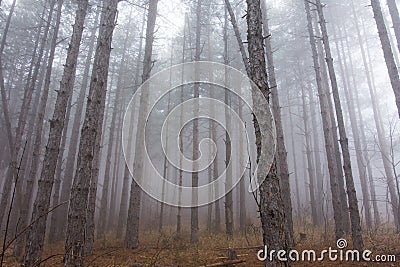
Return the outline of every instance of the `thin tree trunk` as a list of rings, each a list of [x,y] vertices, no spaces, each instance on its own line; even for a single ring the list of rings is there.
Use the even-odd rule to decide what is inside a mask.
[[[127,227],[125,241],[126,248],[136,248],[139,244],[139,216],[141,201],[141,189],[134,179],[131,186],[129,205],[127,220]],[[142,84],[149,79],[152,67],[152,56],[154,36],[154,32],[157,15],[157,10],[158,0],[150,0],[149,4],[147,20],[146,35],[142,80]],[[143,131],[138,130],[138,134],[136,138],[133,172],[133,176],[140,180],[143,176],[143,156],[144,150],[143,139],[144,141]],[[137,127],[137,129],[142,129],[145,125],[145,119],[144,114],[146,114],[148,107],[148,102],[149,94],[148,90],[144,90],[140,97],[140,103]]]
[[[328,112],[330,113],[332,138],[332,143],[334,151],[334,162],[336,165],[338,187],[340,198],[339,200],[340,202],[342,213],[342,222],[345,233],[350,233],[350,227],[349,208],[347,204],[347,197],[344,184],[344,177],[341,152],[340,151],[339,141],[338,130],[334,108],[334,106],[331,95],[332,94],[330,90],[328,72],[326,62],[324,55],[324,49],[322,43],[322,38],[319,38],[319,41],[317,43],[321,75],[324,87],[327,94]],[[320,28],[318,27],[319,21],[317,18],[319,14],[316,14],[315,22],[316,28],[315,28],[317,36],[321,36]]]
[[[231,147],[232,143],[230,134],[232,133],[231,124],[231,119],[228,108],[231,105],[231,101],[228,90],[225,90],[225,116],[226,125],[225,138],[225,158],[226,176],[225,193],[226,191],[225,200],[225,219],[226,233],[228,237],[233,237],[233,194],[232,190],[228,191],[232,186],[232,173],[231,160],[232,162],[231,153]],[[228,34],[227,30],[228,24],[227,9],[225,9],[224,20],[223,38],[224,42],[224,62],[225,66],[229,65],[228,44]],[[229,88],[229,70],[226,66],[224,76],[226,88]]]
[[[129,187],[129,181],[131,177],[129,169],[127,165],[125,165],[123,182],[121,200],[117,228],[117,233],[116,237],[119,239],[122,237],[123,229],[127,220],[127,216]],[[142,21],[140,34],[139,49],[138,56],[136,60],[135,85],[135,89],[136,91],[139,84],[140,76],[140,65],[142,57],[143,49],[143,39],[142,37],[144,33],[144,29],[146,20],[146,13],[148,12],[143,12],[143,16]],[[132,157],[133,141],[131,137],[128,141],[128,158],[126,162],[132,162],[131,157]],[[133,103],[132,113],[130,114],[132,122],[135,116],[135,111],[136,103]],[[133,136],[133,122],[129,129],[129,136]]]
[[[118,134],[116,138],[116,147],[114,153],[113,179],[112,183],[110,205],[110,212],[107,220],[107,229],[112,231],[115,225],[116,211],[116,206],[117,192],[121,163],[122,143],[121,138],[122,134]],[[118,111],[119,115],[117,129],[117,133],[121,133],[122,131],[122,127],[124,114],[121,109]],[[123,88],[126,87],[124,83]]]
[[[297,214],[300,220],[302,216],[300,195],[299,185],[299,181],[297,163],[296,148],[295,139],[295,135],[293,119],[290,100],[289,90],[287,90],[288,111],[289,120],[291,137],[291,141],[293,160],[294,175],[295,183],[296,196],[297,208]]]
[[[121,96],[123,84],[123,73],[125,69],[125,64],[124,60],[122,60],[120,64],[119,69],[117,84],[115,93],[114,106],[112,111],[112,115],[110,128],[108,140],[108,147],[106,156],[105,171],[103,183],[101,199],[100,214],[98,222],[97,235],[99,239],[105,239],[105,234],[108,208],[109,200],[108,202],[109,189],[111,173],[111,160],[113,148],[118,144],[114,144],[114,137],[116,126],[118,111],[118,105],[121,99]],[[127,48],[129,33],[127,30],[123,47],[122,59],[126,57]],[[109,89],[112,90],[112,88]]]
[[[281,187],[282,195],[287,196],[291,195],[289,176],[287,157],[287,153],[285,145],[281,114],[281,110],[277,85],[274,64],[273,53],[270,34],[267,11],[265,0],[261,0],[261,4],[263,15],[263,33],[266,38],[264,43],[267,61],[268,73],[269,74],[268,79],[271,92],[272,110],[275,122],[277,137],[277,171],[281,181]],[[283,202],[285,211],[287,240],[290,242],[289,246],[293,246],[293,235],[294,237],[293,229],[292,208],[291,197],[284,197]]]
[[[369,64],[370,60],[367,56],[366,51],[364,45],[364,41],[361,36],[361,32],[359,28],[359,24],[357,14],[353,2],[351,2],[351,6],[354,19],[354,24],[356,28],[358,40],[361,51],[364,68],[371,100],[374,117],[375,124],[378,138],[378,142],[380,149],[386,177],[389,189],[390,196],[391,200],[391,204],[394,217],[397,227],[400,227],[399,220],[399,216],[397,206],[397,196],[395,190],[393,173],[390,167],[390,163],[387,159],[387,144],[386,140],[384,136],[383,128],[380,122],[380,116],[378,100],[374,91],[374,83],[372,78],[373,76],[372,68]],[[367,50],[368,53],[368,46],[366,46]]]
[[[360,179],[363,198],[363,203],[365,215],[366,225],[368,230],[372,230],[372,220],[370,204],[370,199],[367,182],[367,175],[363,155],[360,140],[359,128],[357,122],[354,102],[349,92],[349,73],[347,65],[346,56],[344,52],[344,47],[342,42],[342,52],[339,48],[339,44],[337,40],[335,43],[338,57],[338,63],[342,77],[343,87],[349,113],[351,127],[355,146],[357,162],[358,170]],[[333,26],[334,38],[338,40],[336,32]],[[341,52],[343,53],[343,60],[342,57]]]
[[[88,2],[83,0],[79,2],[72,34],[63,75],[57,96],[54,113],[50,125],[50,130],[40,178],[39,181],[39,186],[35,202],[31,221],[35,223],[29,228],[24,264],[27,266],[31,266],[41,261],[40,260],[44,242],[47,214],[49,207],[56,166],[65,118],[65,113],[73,87],[80,44],[82,36],[84,22],[88,6]]]
[[[164,208],[165,206],[164,200],[165,202],[165,194],[166,180],[168,180],[168,170],[169,162],[167,158],[168,152],[168,140],[169,136],[170,135],[166,134],[165,139],[165,153],[163,161],[163,172],[162,193],[162,197],[160,205],[159,224],[159,229],[158,229],[161,234],[163,227]],[[169,114],[171,107],[171,91],[168,95],[168,99],[167,110],[166,114]],[[172,67],[173,51],[173,47],[171,46],[170,66]],[[172,74],[170,71],[170,80],[169,78],[170,83],[168,88],[171,88]],[[166,123],[166,133],[170,132],[169,131],[169,123]]]
[[[358,206],[358,202],[352,174],[350,155],[348,145],[348,141],[344,124],[341,103],[339,96],[338,87],[330,47],[326,25],[326,23],[323,12],[323,8],[320,0],[316,0],[317,9],[319,17],[326,57],[331,84],[335,107],[337,121],[338,125],[344,165],[343,167],[345,175],[350,214],[352,235],[354,248],[362,252],[363,245],[361,224]]]
[[[50,7],[46,25],[37,57],[34,52],[34,58],[32,62],[36,62],[31,65],[28,75],[28,79],[24,91],[24,95],[22,104],[18,119],[18,123],[15,136],[13,149],[11,155],[11,161],[3,188],[3,192],[0,204],[0,221],[3,220],[5,212],[10,196],[10,192],[17,170],[16,170],[21,152],[23,135],[25,128],[34,90],[38,76],[48,35],[52,18],[54,8],[56,0],[52,0],[50,3]],[[21,188],[23,180],[19,178],[19,183],[16,184],[17,192],[21,192]],[[14,208],[18,210],[18,200]],[[32,77],[31,74],[32,69],[33,71]]]
[[[192,196],[191,219],[191,226],[190,239],[191,243],[198,243],[198,232],[199,228],[198,213],[198,209],[197,205],[198,201],[197,191],[199,175],[196,163],[194,163],[192,175],[192,189],[193,187]],[[196,9],[196,22],[195,45],[195,53],[194,60],[199,62],[201,51],[201,28],[202,4],[202,0],[197,0]],[[194,102],[193,113],[194,111],[193,132],[193,159],[197,159],[199,155],[199,144],[198,140],[199,136],[199,122],[197,118],[199,111],[199,103],[197,100]],[[199,99],[199,83],[194,83],[194,99]],[[199,73],[196,67],[195,74],[195,79],[197,80]]]
[[[392,20],[394,31],[396,38],[397,42],[397,46],[399,50],[398,52],[400,52],[400,18],[399,13],[396,2],[395,0],[387,0],[387,3],[389,10],[390,15]]]
[[[13,15],[16,3],[16,0],[13,0],[9,13],[7,17],[5,29],[4,29],[0,46],[0,80],[2,104],[3,111],[6,129],[8,141],[9,151],[12,152],[14,145],[14,141],[12,133],[12,129],[9,110],[7,97],[6,92],[5,84],[3,74],[3,70],[2,59],[8,33],[9,28],[11,21],[12,15]],[[5,212],[2,212],[3,216],[0,216],[0,218],[3,218]],[[2,219],[0,219],[0,227],[1,229]],[[2,206],[5,203],[1,202]],[[7,201],[8,203],[8,198]]]
[[[398,69],[395,62],[387,30],[384,21],[384,19],[379,0],[371,0],[371,4],[380,40],[390,80],[395,97],[396,104],[398,112],[400,118],[400,81]],[[394,25],[397,32],[399,33],[399,36],[395,35],[399,43],[400,29],[396,29],[399,25]],[[394,8],[392,6],[391,14],[391,16]],[[398,13],[397,16],[398,19]]]
[[[17,229],[17,233],[22,230],[27,226],[29,213],[29,209],[33,193],[34,185],[33,185],[40,164],[39,160],[42,143],[42,135],[44,123],[44,119],[50,87],[51,77],[53,64],[57,42],[61,19],[61,13],[64,0],[58,0],[57,16],[54,30],[51,43],[50,53],[47,64],[45,81],[42,95],[40,101],[36,126],[36,130],[35,139],[33,147],[33,153],[31,166],[29,175],[30,179],[28,179],[23,201],[19,215],[19,221]],[[22,255],[22,248],[27,234],[22,234],[16,241],[16,245],[14,251],[14,255],[18,257]]]
[[[67,138],[67,131],[70,119],[70,115],[72,107],[72,101],[73,97],[70,97],[67,109],[64,126],[62,140],[61,142],[60,151],[58,156],[56,169],[55,174],[55,181],[52,199],[52,206],[55,206],[59,204],[59,199],[61,186],[62,164],[63,166],[64,155]],[[57,232],[56,232],[58,224],[57,215],[57,209],[51,213],[50,221],[49,238],[49,243],[55,243],[57,240]]]
[[[301,84],[302,101],[303,119],[304,126],[305,144],[306,153],[307,161],[307,166],[309,181],[309,188],[311,208],[311,212],[312,222],[314,226],[318,226],[318,220],[316,203],[315,192],[315,184],[314,169],[312,157],[311,147],[310,132],[308,118],[309,120],[309,115],[306,100],[306,96],[304,90],[304,86],[305,85]]]
[[[309,100],[310,108],[311,126],[313,130],[313,150],[315,166],[316,190],[317,219],[318,225],[320,225],[323,219],[323,197],[324,191],[323,176],[321,168],[320,148],[319,136],[318,132],[318,128],[316,116],[316,109],[314,99],[314,93],[311,84],[307,85]]]
[[[317,87],[322,120],[325,143],[325,147],[327,159],[331,191],[335,225],[335,231],[336,239],[342,238],[344,234],[342,212],[338,182],[337,164],[336,163],[333,142],[332,125],[329,111],[328,96],[323,84],[321,75],[321,71],[317,49],[316,40],[314,34],[313,24],[311,15],[310,4],[307,0],[304,0],[308,24],[307,25],[312,53],[314,69],[315,71]]]

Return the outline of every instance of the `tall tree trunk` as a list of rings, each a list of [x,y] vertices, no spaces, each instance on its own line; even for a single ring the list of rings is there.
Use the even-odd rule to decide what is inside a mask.
[[[390,15],[392,20],[394,31],[396,37],[398,50],[399,53],[400,51],[400,18],[399,13],[396,2],[395,0],[387,0],[387,3],[389,10]]]
[[[117,84],[115,93],[114,106],[112,111],[112,115],[110,128],[108,140],[108,147],[106,156],[105,171],[102,190],[100,212],[97,231],[97,235],[99,239],[105,238],[105,234],[107,218],[108,207],[109,201],[108,202],[109,189],[111,173],[111,160],[113,148],[118,144],[116,142],[114,146],[114,136],[117,122],[118,108],[121,98],[123,83],[123,75],[125,68],[126,61],[124,61],[126,57],[127,47],[129,35],[129,31],[127,31],[125,35],[124,46],[123,44],[122,60],[119,66],[119,70]],[[112,90],[112,88],[109,89]]]
[[[277,137],[277,171],[281,181],[281,185],[282,195],[287,196],[291,195],[289,175],[287,160],[287,153],[285,145],[281,114],[281,110],[277,85],[274,64],[273,53],[270,34],[267,11],[265,0],[261,0],[261,4],[263,15],[263,33],[265,38],[265,50],[267,61],[268,74],[269,74],[268,78],[271,94],[272,111],[275,121]],[[286,218],[286,229],[287,239],[290,243],[291,247],[293,244],[293,229],[292,208],[291,197],[284,197],[283,200]]]
[[[239,227],[240,231],[245,232],[246,228],[246,184],[245,180],[244,175],[240,178],[239,187]],[[244,142],[243,137],[244,136],[240,135],[239,140],[239,162],[244,162],[244,150],[243,146]],[[238,96],[238,111],[239,119],[243,120],[243,103],[242,99]]]
[[[357,122],[354,102],[352,96],[349,91],[350,86],[349,71],[347,65],[346,56],[344,52],[344,48],[343,41],[341,44],[342,50],[341,52],[339,48],[339,42],[335,41],[338,58],[338,63],[342,77],[343,87],[349,113],[351,127],[355,146],[357,163],[359,175],[360,179],[363,198],[363,203],[365,214],[366,225],[368,230],[372,230],[372,220],[370,204],[370,197],[368,189],[367,180],[367,176],[363,154],[360,141],[359,127]],[[334,38],[338,40],[336,32],[333,25]],[[343,54],[343,60],[341,53]]]
[[[193,187],[192,196],[191,219],[191,228],[190,239],[191,243],[198,243],[198,231],[199,227],[198,216],[198,209],[197,205],[198,201],[197,191],[199,175],[197,168],[196,163],[194,163],[192,175],[192,189]],[[196,9],[196,22],[195,45],[195,53],[194,60],[199,62],[201,51],[201,27],[202,5],[202,0],[197,0]],[[196,100],[193,108],[195,121],[194,119],[193,124],[193,159],[197,159],[199,155],[199,144],[198,140],[199,136],[199,122],[197,118],[199,111],[199,102]],[[195,99],[199,98],[199,83],[194,83],[194,97]],[[199,73],[196,67],[195,74],[195,79],[197,80]]]
[[[107,228],[109,231],[114,229],[115,224],[116,212],[116,206],[117,192],[121,163],[122,143],[121,138],[122,134],[118,134],[115,141],[116,145],[114,153],[113,175],[112,186],[110,196],[111,197],[110,202],[110,212],[107,219]],[[119,119],[118,117],[117,133],[122,133],[122,127],[124,114],[121,109],[118,112]],[[122,84],[123,88],[125,87],[125,84]],[[125,104],[124,101],[121,102]]]
[[[99,175],[99,171],[101,159],[101,152],[103,144],[104,135],[97,135],[95,141],[94,154],[92,162],[92,171],[90,179],[90,187],[89,191],[88,202],[86,212],[86,223],[85,228],[86,232],[85,238],[84,255],[91,255],[93,251],[94,242],[95,238],[95,214],[97,198],[97,187]],[[103,116],[102,123],[97,125],[99,132],[102,132],[107,120],[106,116],[101,115]],[[109,109],[109,105],[111,101],[111,90],[109,90],[107,98],[110,101],[108,101],[106,110],[102,112],[108,113]],[[113,85],[114,72],[112,72],[110,84],[109,88],[111,89]],[[104,110],[104,102],[102,109]]]
[[[55,179],[53,192],[52,199],[52,206],[56,206],[59,205],[59,200],[61,185],[62,166],[63,166],[64,155],[67,138],[67,131],[70,119],[70,115],[72,107],[72,101],[73,97],[70,97],[67,109],[64,126],[62,139],[60,147],[60,151],[58,156],[56,169],[55,174]],[[57,209],[51,213],[50,221],[49,238],[49,243],[55,243],[57,240],[57,225],[58,227],[57,220]],[[62,204],[62,206],[67,206],[67,203]]]
[[[231,119],[228,108],[231,104],[231,100],[229,95],[229,91],[225,90],[224,98],[225,104],[225,118],[226,124],[225,139],[225,158],[226,176],[225,193],[226,191],[225,200],[225,219],[226,233],[228,237],[233,237],[233,194],[232,190],[228,191],[232,186],[232,167],[231,148],[232,142],[230,134],[232,133],[231,124]],[[224,62],[225,66],[229,66],[228,43],[228,18],[227,9],[225,9],[224,20],[223,38],[224,42]],[[225,78],[225,86],[229,89],[229,71],[227,67],[225,67],[224,80]]]
[[[289,90],[287,90],[288,111],[289,120],[291,137],[291,141],[293,160],[293,165],[294,171],[293,169],[294,175],[296,196],[297,208],[297,217],[301,219],[302,210],[301,205],[300,194],[299,185],[299,181],[297,163],[297,156],[296,150],[297,152],[295,141],[295,132],[294,127],[293,118],[290,100]]]
[[[320,37],[317,43],[321,75],[324,87],[327,94],[328,112],[330,113],[331,125],[332,138],[334,153],[334,160],[336,167],[338,187],[340,198],[339,199],[342,211],[342,222],[345,233],[350,233],[350,227],[349,208],[347,202],[347,197],[345,189],[344,180],[344,174],[342,162],[342,156],[340,150],[338,131],[336,117],[334,109],[334,105],[331,97],[332,93],[330,89],[328,72],[326,62],[324,55],[324,51],[322,39]],[[318,15],[316,13],[315,22],[316,28],[315,28],[317,36],[321,36],[321,32],[319,26],[318,28],[319,20],[317,19]]]
[[[384,19],[379,0],[371,0],[371,4],[379,36],[381,43],[384,56],[389,76],[392,87],[395,97],[396,104],[398,112],[400,118],[400,81],[398,69],[395,62],[388,34],[385,23],[384,24]],[[394,25],[395,27],[400,25]],[[398,38],[397,34],[395,38]],[[398,13],[397,16],[398,19]],[[392,9],[391,14],[392,14]]]
[[[397,205],[398,199],[395,190],[393,173],[390,167],[390,163],[387,158],[388,153],[386,140],[384,136],[383,127],[380,121],[380,114],[378,100],[375,93],[375,88],[373,80],[373,73],[372,66],[369,65],[370,61],[366,52],[368,52],[368,46],[364,46],[364,41],[361,36],[361,32],[359,28],[359,23],[356,11],[353,2],[351,2],[351,6],[354,19],[354,24],[356,28],[358,41],[361,51],[365,74],[367,79],[367,83],[371,100],[377,134],[378,138],[378,142],[380,149],[389,191],[390,195],[392,209],[394,217],[397,227],[400,227],[400,220]]]
[[[32,266],[40,261],[44,240],[47,214],[49,207],[56,166],[65,118],[65,113],[73,87],[80,44],[82,36],[84,22],[88,6],[88,2],[83,0],[78,3],[71,41],[68,50],[66,62],[56,101],[54,113],[50,125],[50,130],[40,178],[39,181],[39,186],[32,215],[32,222],[34,222],[28,232],[28,236],[24,262],[25,266]]]
[[[119,240],[122,236],[123,232],[123,228],[127,220],[127,216],[129,187],[129,183],[131,178],[128,166],[125,165],[123,182],[121,199],[117,227],[117,234],[116,236]],[[143,12],[142,24],[141,26],[138,56],[136,60],[135,83],[135,91],[140,83],[140,67],[143,51],[143,39],[142,37],[144,33],[144,29],[146,22],[146,16],[147,12]],[[127,162],[132,162],[131,157],[132,157],[133,141],[131,137],[128,142],[128,158]],[[133,103],[132,111],[130,115],[133,121],[135,114],[135,107],[136,103]],[[129,136],[133,136],[133,124],[131,124],[129,130]]]
[[[314,169],[312,156],[311,145],[311,138],[309,126],[309,115],[306,100],[306,95],[304,90],[304,86],[305,85],[301,84],[302,102],[303,118],[304,128],[306,156],[307,158],[307,166],[309,181],[309,188],[311,208],[311,212],[312,222],[315,227],[318,225],[318,220],[315,193],[315,184]]]
[[[330,47],[326,25],[326,23],[323,12],[323,7],[320,0],[316,0],[317,9],[320,21],[322,36],[326,57],[331,84],[335,107],[336,114],[338,125],[344,165],[343,167],[345,175],[350,214],[352,235],[354,248],[361,252],[363,245],[362,234],[360,218],[358,206],[358,202],[352,174],[350,152],[349,154],[348,142],[343,119],[343,115],[340,98],[339,97],[338,87]]]
[[[309,99],[310,109],[311,124],[313,136],[313,150],[315,166],[316,190],[317,220],[319,225],[322,221],[323,214],[324,188],[323,177],[320,154],[320,146],[318,130],[319,128],[317,123],[316,114],[316,109],[314,99],[314,92],[310,83],[307,86]]]
[[[335,233],[336,239],[342,238],[344,234],[342,211],[338,182],[339,177],[338,176],[337,167],[333,143],[332,122],[330,116],[327,92],[324,87],[321,74],[321,69],[317,50],[316,39],[314,35],[313,23],[311,15],[310,3],[306,0],[304,0],[305,6],[308,24],[307,24],[312,54],[317,86],[322,120],[326,152],[331,191],[335,225]]]
[[[2,62],[3,54],[10,25],[12,16],[13,15],[16,3],[16,0],[13,0],[9,13],[7,17],[6,24],[2,36],[0,47],[0,86],[3,112],[7,135],[9,151],[12,152],[14,145],[14,141],[12,133],[12,129],[8,104],[8,102],[3,73],[3,67]],[[0,227],[1,229],[2,220],[0,218]],[[3,216],[0,217],[3,218],[5,212],[2,212]],[[5,203],[1,202],[2,206]],[[3,196],[4,194],[6,192],[3,192]],[[7,201],[8,203],[8,198]],[[4,209],[5,211],[5,206]]]
[[[49,58],[47,63],[44,87],[40,101],[36,126],[36,130],[35,139],[33,147],[33,153],[31,166],[29,175],[30,179],[28,179],[21,209],[19,214],[20,220],[17,229],[17,233],[22,230],[27,226],[29,214],[29,209],[33,193],[34,185],[33,185],[40,164],[39,160],[42,143],[42,135],[44,123],[44,119],[50,87],[51,77],[58,35],[61,19],[61,13],[64,0],[58,0],[57,16],[52,38]],[[27,234],[23,233],[16,241],[16,245],[14,251],[14,255],[18,257],[22,255],[22,248]]]
[[[134,179],[131,186],[129,205],[127,220],[127,225],[125,241],[125,246],[128,248],[136,248],[139,244],[139,216],[141,201],[141,189]],[[158,0],[150,0],[149,3],[146,32],[146,38],[144,56],[144,60],[142,78],[142,84],[149,79],[152,67],[152,56],[154,37],[154,32],[157,15],[157,10]],[[143,143],[144,137],[142,131],[139,131],[136,140],[134,161],[133,172],[133,176],[140,180],[143,176],[143,159],[144,147]],[[140,103],[137,128],[142,130],[145,125],[145,119],[144,114],[146,114],[148,107],[148,102],[149,94],[148,90],[144,90],[140,97]]]
[[[169,162],[167,158],[168,152],[168,138],[169,138],[168,134],[166,134],[165,139],[165,153],[163,161],[163,172],[162,193],[162,197],[160,205],[159,224],[159,231],[161,234],[163,227],[164,211],[165,205],[164,200],[165,202],[166,186],[166,180],[168,180],[168,170]],[[167,110],[166,114],[169,114],[171,109],[171,91],[168,95],[168,99]],[[170,65],[172,68],[173,51],[173,47],[171,44],[171,47]],[[171,70],[170,72],[170,80],[169,78],[170,83],[168,88],[171,88],[172,74]],[[170,132],[169,131],[169,123],[166,123],[166,133]]]
[[[76,173],[71,191],[70,208],[69,206],[65,248],[65,266],[83,266],[83,260],[85,237],[84,229],[86,221],[86,214],[90,182],[93,172],[93,159],[95,156],[96,138],[101,138],[102,134],[99,125],[103,122],[104,112],[104,105],[106,96],[107,84],[112,38],[116,22],[117,7],[119,0],[108,0],[104,2],[98,41],[94,61],[84,122],[82,126]]]
[[[262,176],[266,177],[259,188],[260,200],[260,211],[263,234],[263,240],[265,245],[270,249],[278,250],[288,248],[288,241],[284,233],[286,220],[285,215],[284,206],[281,194],[280,183],[280,178],[277,174],[277,164],[276,157],[268,174],[262,173],[258,170],[258,180]],[[247,8],[248,42],[249,61],[250,77],[262,92],[265,98],[269,101],[270,90],[268,84],[268,77],[266,71],[266,67],[264,47],[264,39],[262,31],[262,13],[259,0],[247,0]],[[261,122],[254,119],[254,123],[257,149],[257,161],[259,160],[262,150],[269,149],[265,147],[261,147],[261,141],[263,137],[261,136],[260,127],[265,126],[270,122],[266,118],[262,118]],[[265,264],[272,266],[285,265],[274,258],[271,262]],[[261,107],[255,104],[254,109],[264,109],[269,107]],[[258,103],[256,99],[254,103]]]
[[[27,82],[24,89],[24,95],[23,100],[18,118],[18,123],[14,140],[14,146],[11,155],[11,159],[3,189],[0,205],[0,226],[3,219],[10,195],[10,191],[16,175],[19,159],[21,152],[23,140],[23,136],[32,99],[33,93],[36,87],[36,81],[37,81],[45,47],[48,36],[54,8],[56,1],[52,0],[50,4],[49,12],[46,25],[37,57],[35,52],[32,62],[33,62],[29,70]],[[19,179],[19,183],[15,184],[17,188],[17,192],[21,192],[22,179]],[[17,204],[14,208],[18,210]],[[12,19],[10,15],[8,19]]]
[[[91,30],[89,40],[89,45],[84,69],[82,83],[77,98],[76,109],[72,125],[72,130],[67,157],[60,198],[60,202],[69,201],[70,193],[73,177],[73,173],[75,169],[76,157],[80,133],[82,116],[85,106],[85,99],[90,79],[90,68],[94,52],[95,52],[96,36],[101,9],[99,7],[96,11],[96,15]],[[57,227],[56,232],[57,230],[56,237],[57,241],[61,240],[64,237],[67,219],[68,205],[60,207],[54,214],[57,220],[56,225],[50,227]]]

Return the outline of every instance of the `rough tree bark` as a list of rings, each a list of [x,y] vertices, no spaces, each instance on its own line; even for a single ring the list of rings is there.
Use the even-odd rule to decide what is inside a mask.
[[[265,0],[261,0],[261,4],[263,15],[263,32],[265,39],[265,51],[267,60],[268,78],[271,94],[272,112],[274,117],[277,136],[277,171],[280,178],[281,184],[282,195],[287,196],[291,195],[289,176],[287,157],[287,153],[285,145],[281,114],[281,110],[274,66],[274,61],[268,19],[267,8]],[[291,243],[288,245],[293,246],[293,229],[292,208],[291,197],[284,197],[283,202],[285,211],[286,223],[286,228],[287,240]]]
[[[98,24],[101,11],[99,7],[96,11],[94,23],[90,32],[89,44],[82,81],[77,98],[76,109],[72,125],[72,130],[66,162],[60,198],[60,202],[68,201],[73,178],[73,173],[75,169],[76,158],[76,154],[78,147],[81,125],[82,115],[85,105],[85,99],[90,79],[90,68],[96,44],[96,33],[98,28]],[[55,230],[55,239],[58,241],[62,240],[64,236],[67,219],[68,205],[63,205],[51,215],[55,217],[55,223],[51,225],[50,232],[51,234]]]
[[[266,173],[258,174],[267,176],[259,188],[260,200],[260,213],[263,232],[263,240],[265,245],[270,249],[278,250],[288,248],[288,241],[284,231],[286,221],[283,201],[282,199],[280,185],[280,178],[277,174],[276,158],[268,174]],[[270,89],[268,85],[268,76],[266,71],[266,67],[264,47],[264,39],[262,31],[262,16],[260,0],[247,0],[247,16],[246,16],[248,28],[247,34],[249,58],[249,63],[250,77],[262,92],[265,98],[269,101]],[[261,138],[260,125],[270,123],[262,118],[257,118],[262,121],[254,120],[257,150],[257,160],[259,159],[262,149],[269,149],[261,147]],[[283,263],[274,258],[271,262],[266,262],[266,265],[275,266],[285,265]],[[257,99],[252,99],[256,103],[254,108],[259,109],[264,109],[268,107],[257,107]]]
[[[109,187],[110,183],[111,171],[111,159],[113,148],[118,145],[115,143],[114,145],[115,140],[114,135],[116,131],[116,127],[118,111],[118,107],[120,103],[123,85],[123,73],[125,69],[125,60],[127,51],[127,47],[129,38],[129,31],[126,31],[125,38],[123,46],[122,58],[121,62],[119,66],[119,70],[117,84],[115,93],[114,106],[112,111],[112,115],[110,128],[108,140],[108,145],[106,157],[105,167],[105,171],[102,190],[100,206],[100,214],[98,222],[97,233],[97,237],[101,239],[105,238],[106,224],[107,220]]]
[[[34,222],[28,232],[28,237],[25,251],[24,264],[30,266],[37,264],[40,260],[44,242],[47,214],[49,207],[55,171],[64,124],[66,108],[73,89],[75,75],[78,55],[83,31],[83,27],[88,7],[88,1],[83,0],[78,3],[78,8],[76,12],[75,22],[71,39],[68,50],[66,62],[62,78],[60,84],[60,88],[57,95],[54,113],[50,125],[50,131],[43,162],[43,167],[40,175],[38,193],[34,205],[31,222]]]
[[[104,106],[106,95],[109,65],[111,50],[111,44],[116,21],[117,7],[119,0],[106,0],[104,3],[100,26],[97,46],[94,61],[85,116],[81,132],[80,144],[78,153],[76,173],[71,191],[71,196],[68,217],[65,247],[65,253],[64,266],[82,266],[83,262],[85,235],[84,229],[86,220],[86,213],[90,183],[92,177],[93,167],[93,158],[96,157],[96,138],[101,138],[102,134],[99,125],[103,122],[104,112]]]

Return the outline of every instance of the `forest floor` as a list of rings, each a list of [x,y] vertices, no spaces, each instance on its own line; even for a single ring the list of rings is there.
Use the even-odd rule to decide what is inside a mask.
[[[93,255],[85,257],[85,266],[100,267],[130,267],[135,263],[140,263],[144,266],[170,266],[195,267],[204,266],[224,261],[230,248],[236,251],[238,258],[244,262],[235,266],[241,267],[246,266],[251,267],[264,266],[262,262],[257,259],[257,253],[262,247],[262,236],[259,228],[251,227],[246,234],[235,233],[235,237],[229,241],[224,234],[212,234],[205,232],[200,232],[200,239],[197,245],[190,244],[188,231],[181,240],[175,240],[173,232],[160,234],[155,231],[143,231],[140,236],[141,240],[139,248],[131,250],[123,248],[123,241],[117,241],[109,236],[104,240],[96,241]],[[364,234],[365,249],[371,250],[374,255],[396,255],[396,262],[388,263],[372,263],[360,262],[356,263],[346,262],[330,262],[326,260],[322,262],[295,262],[291,266],[400,266],[400,235],[395,233],[394,229],[380,228],[372,233]],[[297,232],[303,234],[303,240],[300,240],[300,234],[295,235],[296,244],[294,248],[299,251],[314,249],[317,253],[330,247],[336,250],[336,244],[332,235],[324,234],[324,230],[313,231],[311,227]],[[40,266],[62,266],[64,243],[53,245],[46,245],[44,254],[42,258],[46,259]],[[19,266],[20,262],[11,256],[11,251],[7,251],[6,266]]]

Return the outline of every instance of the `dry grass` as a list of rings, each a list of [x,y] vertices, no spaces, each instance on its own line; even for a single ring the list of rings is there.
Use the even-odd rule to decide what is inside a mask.
[[[230,240],[223,234],[213,234],[201,231],[199,243],[195,245],[189,242],[189,233],[185,232],[181,240],[175,239],[173,231],[165,231],[162,235],[155,231],[141,231],[141,244],[138,249],[123,249],[123,241],[116,240],[110,235],[104,240],[96,241],[94,254],[85,258],[86,266],[100,267],[107,266],[114,267],[130,266],[136,262],[149,266],[156,264],[175,266],[201,266],[221,261],[223,257],[227,256],[227,248],[234,248],[241,259],[245,259],[246,263],[235,266],[263,266],[262,262],[258,261],[256,254],[262,244],[261,233],[259,227],[250,227],[246,234],[236,233],[234,238]],[[400,235],[395,233],[394,229],[381,228],[371,233],[364,233],[365,248],[371,250],[375,254],[392,254],[397,255],[397,261],[400,262]],[[303,232],[307,237],[304,241],[299,241],[299,233],[295,237],[297,242],[295,248],[299,251],[309,249],[313,249],[318,252],[329,247],[336,247],[334,237],[330,234],[324,234],[333,232],[310,228],[296,229],[296,233]],[[55,245],[46,245],[43,259],[51,257],[40,266],[62,266],[63,243]],[[384,264],[351,263],[330,262],[326,261],[317,265],[319,266],[400,266],[400,263]],[[6,266],[19,266],[18,260],[11,257],[11,251],[7,251]],[[298,262],[292,266],[316,266],[316,263]],[[347,240],[351,243],[349,236]]]

